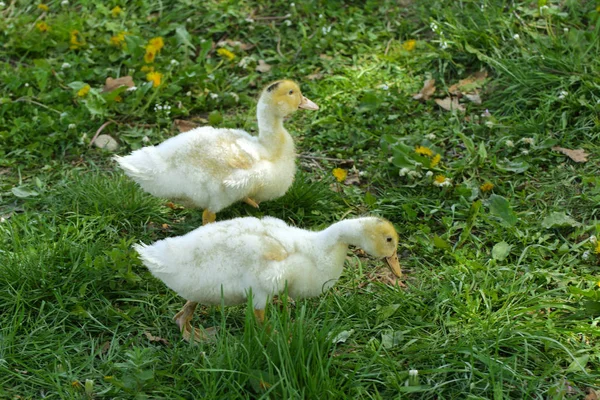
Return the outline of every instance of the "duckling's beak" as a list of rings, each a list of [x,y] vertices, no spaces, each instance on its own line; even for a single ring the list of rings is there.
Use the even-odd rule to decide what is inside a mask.
[[[312,110],[317,110],[319,109],[318,105],[313,102],[309,99],[303,96],[302,95],[302,100],[299,106],[297,106],[301,109]]]
[[[396,251],[392,256],[388,257],[385,258],[386,261],[390,269],[398,278],[402,278],[402,273],[399,262],[398,257]]]

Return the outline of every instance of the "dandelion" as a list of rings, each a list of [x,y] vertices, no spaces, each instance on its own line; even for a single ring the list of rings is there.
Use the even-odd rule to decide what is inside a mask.
[[[524,138],[523,137],[522,142],[529,145],[533,145],[534,143],[534,139],[532,138]]]
[[[494,187],[494,186],[495,185],[490,182],[486,182],[480,186],[480,190],[483,192],[487,192],[491,191]]]
[[[121,47],[125,41],[125,38],[126,32],[121,32],[116,35],[111,37],[110,40],[110,44],[116,47]]]
[[[221,48],[217,50],[217,54],[222,57],[228,59],[229,61],[233,61],[231,60],[235,59],[235,54],[227,49],[225,48]]]
[[[39,21],[41,22],[36,23],[36,28],[41,32],[46,32],[50,30],[50,29],[49,25],[45,22],[43,21]]]
[[[347,175],[347,170],[340,168],[334,168],[332,172],[333,176],[335,177],[338,182],[342,182],[346,179]]]
[[[119,16],[123,11],[121,7],[117,5],[111,10],[111,14],[113,18],[115,18]]]
[[[79,40],[80,34],[81,33],[77,30],[72,30],[70,33],[70,49],[77,49],[83,46],[84,42]]]
[[[153,47],[158,53],[164,46],[164,41],[162,37],[155,37],[150,40],[148,45]]]
[[[430,168],[434,168],[438,165],[441,160],[441,155],[439,154],[437,154],[431,159],[430,164]]]
[[[409,51],[411,51],[415,49],[416,45],[416,40],[412,39],[409,40],[404,42],[402,46],[404,50]]]
[[[48,12],[49,11],[49,7],[45,4],[42,3],[37,5],[37,8],[45,12]]]
[[[154,72],[149,72],[146,76],[147,81],[151,82],[153,83],[153,87],[157,87],[160,86],[163,75],[162,73],[152,71]]]
[[[150,63],[154,62],[157,52],[155,48],[151,46],[147,46],[146,49],[145,56],[144,54],[144,59],[145,63]]]
[[[69,63],[65,62],[61,65],[61,69],[64,69],[62,70],[70,68],[71,66]]]
[[[440,187],[451,186],[451,180],[442,175],[436,175],[433,182],[434,185]]]
[[[506,147],[512,148],[513,146],[514,148],[514,142],[511,140],[506,140],[505,143]]]
[[[119,95],[117,95],[114,99],[114,101],[118,103],[122,102],[122,97]]]
[[[431,156],[433,155],[433,151],[430,149],[424,146],[418,146],[415,150],[416,153],[422,155],[427,156]]]
[[[594,248],[595,253],[600,255],[600,242],[599,240],[596,244],[595,249]]]
[[[154,67],[152,66],[147,66],[145,65],[141,67],[141,72],[152,72],[154,71]]]
[[[89,92],[91,88],[89,84],[85,84],[77,93],[77,96],[82,97],[86,96]]]
[[[71,382],[71,386],[74,388],[81,388],[82,386],[82,384],[78,381],[76,380]]]

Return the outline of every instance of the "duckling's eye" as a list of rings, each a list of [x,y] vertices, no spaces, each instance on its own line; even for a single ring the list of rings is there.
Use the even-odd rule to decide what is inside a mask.
[[[287,93],[290,95],[291,95],[295,92],[292,90],[291,90]]]
[[[392,242],[392,237],[387,237],[386,241],[389,243]]]

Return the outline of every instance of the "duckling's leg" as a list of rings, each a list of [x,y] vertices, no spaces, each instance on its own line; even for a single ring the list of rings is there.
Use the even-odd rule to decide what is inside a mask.
[[[247,197],[243,199],[244,202],[255,208],[259,208],[259,206],[258,202],[257,202],[252,199],[248,197]]]
[[[265,310],[263,309],[254,309],[254,315],[261,325],[262,324],[264,323],[265,315]]]
[[[203,225],[208,225],[206,224],[212,223],[216,221],[216,215],[217,214],[213,213],[207,209],[206,208],[203,212],[202,221],[203,219]]]
[[[185,340],[189,342],[193,333],[194,335],[194,340],[198,341],[202,335],[199,331],[197,335],[196,333],[197,329],[192,327],[190,321],[192,320],[194,311],[198,304],[197,302],[187,301],[183,308],[175,315],[173,319],[179,327]]]

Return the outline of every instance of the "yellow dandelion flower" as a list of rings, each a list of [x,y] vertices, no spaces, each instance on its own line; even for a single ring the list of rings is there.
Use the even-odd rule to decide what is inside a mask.
[[[41,32],[46,32],[50,30],[50,28],[49,26],[46,22],[42,21],[41,21],[36,24],[36,28]]]
[[[598,240],[597,244],[596,242],[595,252],[596,254],[600,254],[600,240]]]
[[[77,96],[82,97],[86,96],[89,92],[91,88],[90,85],[86,84],[77,92]]]
[[[122,47],[120,46],[124,45],[126,32],[121,32],[116,35],[111,37],[110,40],[110,44],[116,47]]]
[[[155,48],[151,46],[147,46],[146,48],[146,52],[144,56],[144,60],[146,63],[150,63],[154,62],[157,52]]]
[[[494,186],[495,185],[490,182],[486,182],[480,186],[480,190],[483,192],[487,192],[491,191],[494,187]]]
[[[142,72],[152,72],[154,71],[154,67],[152,66],[145,66],[147,65],[141,67],[141,69]]]
[[[146,76],[147,81],[151,82],[153,83],[153,87],[158,87],[161,83],[161,79],[162,81],[163,74],[159,72],[149,72]]]
[[[424,146],[418,146],[415,150],[416,153],[422,155],[428,156],[432,156],[433,155],[433,151],[430,149]]]
[[[70,49],[77,49],[83,46],[84,42],[79,40],[80,36],[80,32],[77,30],[72,30],[70,33]]]
[[[113,18],[115,18],[119,16],[123,11],[121,7],[117,5],[111,10],[111,14]]]
[[[434,184],[436,184],[440,185],[446,182],[447,180],[447,178],[445,176],[441,175],[437,175],[434,179]]]
[[[117,95],[114,99],[114,101],[119,103],[122,102],[122,97],[119,95]]]
[[[434,168],[438,165],[441,160],[441,155],[439,154],[437,154],[431,159],[430,164],[430,168]]]
[[[411,51],[415,49],[416,45],[416,40],[412,39],[411,40],[405,41],[402,46],[406,51]]]
[[[346,179],[347,175],[347,170],[340,168],[334,168],[332,172],[333,176],[335,177],[338,182],[342,182]]]
[[[82,386],[82,384],[78,381],[76,380],[71,382],[71,386],[74,388],[81,388]]]
[[[49,7],[45,4],[42,3],[37,5],[37,8],[45,12],[48,12],[49,11]]]
[[[164,47],[164,41],[162,37],[155,37],[150,40],[148,45],[151,46],[158,52]]]
[[[221,48],[217,50],[217,54],[222,57],[227,59],[230,61],[234,59],[235,58],[235,54],[232,52],[224,48]]]

